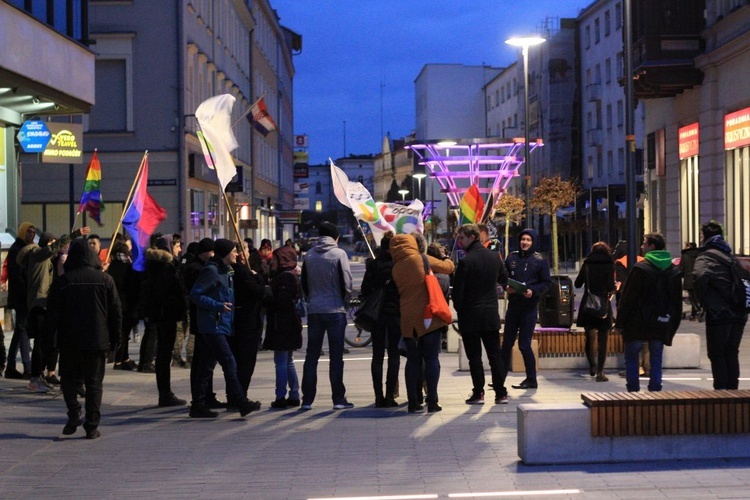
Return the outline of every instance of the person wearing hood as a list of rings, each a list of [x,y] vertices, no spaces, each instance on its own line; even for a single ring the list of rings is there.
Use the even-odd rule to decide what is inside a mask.
[[[48,392],[49,388],[44,381],[44,369],[48,364],[48,357],[54,353],[52,338],[47,336],[43,328],[48,293],[54,277],[54,267],[51,260],[55,253],[54,243],[58,240],[52,233],[44,232],[39,236],[39,244],[31,243],[25,246],[19,253],[17,257],[17,262],[25,276],[27,285],[26,293],[27,305],[29,313],[26,325],[28,336],[34,340],[31,363],[31,377],[28,387],[32,392]],[[48,376],[54,376],[54,370]],[[56,376],[53,380],[58,381]]]
[[[263,345],[265,349],[274,351],[275,379],[275,399],[271,404],[271,408],[280,409],[300,406],[299,383],[294,363],[293,352],[302,347],[302,322],[296,311],[296,303],[302,294],[297,271],[297,254],[293,247],[283,246],[273,252],[278,272],[270,284],[272,296],[264,301],[267,307],[266,322],[266,333]]]
[[[346,400],[346,389],[343,381],[344,359],[344,337],[347,324],[346,305],[352,291],[352,276],[346,252],[338,247],[339,231],[333,223],[326,221],[320,224],[319,231],[320,237],[313,249],[306,254],[302,268],[301,280],[303,290],[308,299],[308,341],[303,370],[301,410],[310,410],[317,391],[317,367],[322,349],[323,339],[327,332],[329,348],[329,378],[332,391],[333,409],[337,410],[353,408],[354,405]]]
[[[176,397],[171,389],[171,365],[172,353],[176,338],[177,323],[186,320],[187,314],[184,291],[177,272],[177,257],[179,245],[173,245],[172,235],[164,235],[156,240],[156,247],[145,249],[146,279],[145,313],[148,322],[156,326],[157,344],[155,363],[155,372],[159,396],[158,403],[159,407],[181,406],[187,404],[187,401]]]
[[[666,249],[665,239],[661,233],[649,233],[644,235],[641,251],[645,259],[633,266],[622,288],[622,296],[618,305],[615,326],[615,332],[622,335],[625,346],[626,387],[629,392],[636,392],[640,391],[639,372],[639,355],[645,342],[649,345],[650,368],[648,390],[654,392],[662,390],[662,361],[664,345],[670,345],[680,323],[682,314],[682,291],[681,274],[672,261],[671,255]],[[658,320],[665,319],[663,326],[655,327],[650,323],[647,304],[660,306],[662,301],[666,301],[668,312],[658,312]]]
[[[5,370],[4,377],[10,379],[16,379],[29,378],[31,370],[31,346],[26,327],[28,311],[26,292],[26,277],[17,261],[18,253],[25,247],[34,242],[36,235],[36,228],[31,222],[22,222],[18,228],[16,238],[8,251],[3,267],[7,268],[8,284],[8,307],[14,310],[15,314],[14,323],[14,330],[8,352],[8,363]],[[20,349],[23,372],[19,372],[16,368],[16,356]]]
[[[699,321],[702,321],[704,315],[698,302],[694,291],[693,272],[695,261],[700,252],[694,242],[686,242],[685,246],[682,250],[679,264],[679,268],[683,275],[683,290],[687,292],[691,307],[691,314],[688,320],[693,321],[697,317]]]
[[[440,372],[439,353],[441,349],[442,331],[448,325],[435,316],[426,324],[424,313],[429,297],[425,282],[425,258],[434,274],[452,274],[455,269],[453,262],[424,255],[420,250],[417,239],[413,234],[398,234],[391,239],[389,250],[394,261],[392,275],[398,289],[401,315],[401,334],[407,346],[407,358],[405,372],[409,414],[422,411],[420,375],[424,364],[424,379],[427,389],[426,401],[428,405],[428,412],[436,412],[441,410],[437,391]]]
[[[722,226],[713,220],[702,225],[703,245],[701,252],[696,259],[693,271],[693,283],[696,295],[705,312],[706,336],[708,356],[711,363],[714,390],[731,390],[738,389],[740,370],[738,355],[741,341],[748,316],[744,303],[737,303],[733,298],[733,267],[739,265],[730,246],[724,239]]]
[[[538,315],[538,304],[541,296],[545,294],[551,285],[549,263],[541,254],[535,251],[539,235],[535,230],[526,228],[519,235],[519,250],[509,253],[505,265],[509,278],[527,286],[523,293],[508,285],[506,289],[508,300],[501,354],[506,374],[502,377],[503,385],[510,365],[512,349],[517,337],[525,367],[526,377],[520,384],[511,386],[515,389],[534,389],[538,387],[535,356],[532,350],[531,343]]]
[[[591,376],[596,376],[596,382],[604,382],[608,380],[603,370],[607,354],[608,335],[613,323],[613,317],[611,299],[615,291],[614,272],[614,260],[609,246],[601,240],[593,245],[591,251],[584,261],[581,269],[574,283],[576,289],[585,286],[582,304],[586,302],[588,294],[596,295],[607,303],[607,315],[603,318],[591,314],[580,307],[577,319],[577,325],[583,328],[586,335],[585,350],[590,369],[589,372]]]
[[[122,319],[121,305],[113,278],[102,271],[102,264],[98,256],[83,239],[76,239],[71,244],[64,267],[65,273],[57,279],[50,290],[45,328],[49,332],[57,331],[57,342],[60,352],[61,389],[67,408],[68,421],[61,432],[65,435],[73,435],[79,426],[83,424],[87,439],[97,439],[100,435],[98,428],[101,416],[100,410],[103,390],[107,351],[115,349],[121,335]],[[85,423],[81,418],[81,406],[78,400],[78,389],[85,385]]]

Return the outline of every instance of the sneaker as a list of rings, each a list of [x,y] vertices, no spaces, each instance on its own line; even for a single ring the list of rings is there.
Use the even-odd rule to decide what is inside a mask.
[[[52,375],[48,376],[44,379],[47,384],[49,384],[57,386],[61,385],[61,383],[59,379],[56,375]]]
[[[28,389],[33,392],[42,393],[47,393],[50,389],[43,381],[40,377],[32,377],[28,385]]]
[[[504,396],[497,395],[495,398],[495,404],[508,404],[508,399],[507,395],[502,395]]]
[[[301,404],[300,409],[300,411],[308,411],[312,409],[312,404]]]
[[[189,418],[214,418],[218,417],[218,412],[213,411],[205,406],[191,406],[189,413]]]
[[[477,392],[473,391],[472,392],[469,398],[465,400],[465,403],[468,404],[473,405],[477,405],[484,404],[484,391]]]
[[[350,409],[354,408],[354,404],[349,402],[345,399],[343,402],[336,404],[332,405],[334,410],[339,410]]]
[[[288,407],[287,402],[287,400],[283,398],[279,398],[272,402],[271,401],[270,407],[276,409],[284,409]]]

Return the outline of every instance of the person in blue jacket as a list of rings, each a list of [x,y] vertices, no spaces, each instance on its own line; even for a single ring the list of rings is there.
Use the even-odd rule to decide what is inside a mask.
[[[502,378],[503,384],[511,363],[511,352],[517,337],[525,367],[526,377],[520,384],[511,386],[515,389],[534,389],[538,387],[536,375],[536,364],[531,345],[532,338],[537,320],[539,298],[546,293],[552,283],[548,262],[541,254],[535,251],[535,245],[538,239],[538,234],[535,230],[526,228],[519,235],[519,250],[509,254],[505,264],[509,278],[527,286],[523,293],[510,286],[506,286],[508,301],[501,353],[505,374]],[[504,387],[499,391],[495,388],[500,394],[505,391]]]
[[[213,376],[213,371],[217,362],[221,365],[223,369],[229,403],[237,408],[242,416],[259,409],[259,403],[249,401],[241,387],[237,372],[237,364],[230,347],[228,339],[234,333],[233,324],[235,303],[233,281],[234,272],[231,265],[236,263],[238,254],[235,244],[227,239],[217,239],[214,245],[214,256],[208,261],[200,272],[190,292],[190,299],[196,306],[197,332],[202,338],[209,351],[206,356],[201,358],[198,370],[198,382],[193,389],[190,418],[215,418],[218,414],[209,409],[206,403],[207,383]]]

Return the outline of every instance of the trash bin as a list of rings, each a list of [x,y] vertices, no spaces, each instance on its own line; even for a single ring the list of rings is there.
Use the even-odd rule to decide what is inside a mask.
[[[539,323],[541,327],[549,327],[568,328],[572,326],[574,317],[574,298],[573,281],[569,277],[560,275],[552,276],[552,285],[546,294],[540,299],[539,306]]]

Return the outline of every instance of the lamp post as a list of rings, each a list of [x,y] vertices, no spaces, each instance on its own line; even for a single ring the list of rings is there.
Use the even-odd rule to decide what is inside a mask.
[[[409,190],[405,189],[401,189],[397,192],[402,195],[402,201],[405,201],[405,196],[408,192],[409,194]]]
[[[417,179],[418,183],[418,187],[417,196],[414,198],[423,198],[422,195],[421,185],[422,181],[426,176],[426,174],[424,173],[415,173],[411,176],[416,179]]]
[[[526,164],[526,185],[525,189],[526,199],[526,223],[533,228],[530,203],[531,193],[531,176],[529,134],[529,88],[528,65],[528,48],[543,43],[547,40],[541,37],[533,36],[526,37],[515,37],[507,39],[506,43],[513,46],[522,48],[524,83],[524,160]]]

